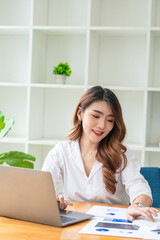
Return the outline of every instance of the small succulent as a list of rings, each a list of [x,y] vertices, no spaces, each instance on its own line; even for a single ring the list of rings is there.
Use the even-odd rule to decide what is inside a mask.
[[[67,62],[65,63],[60,62],[57,66],[54,66],[53,73],[54,74],[58,74],[59,76],[59,74],[63,75],[70,76],[72,72],[70,68],[70,67]]]

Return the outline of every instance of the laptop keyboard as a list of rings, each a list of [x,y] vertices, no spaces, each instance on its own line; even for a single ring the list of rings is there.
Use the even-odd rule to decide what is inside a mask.
[[[71,222],[76,220],[76,218],[73,218],[65,216],[61,216],[61,219],[62,223],[66,223]]]

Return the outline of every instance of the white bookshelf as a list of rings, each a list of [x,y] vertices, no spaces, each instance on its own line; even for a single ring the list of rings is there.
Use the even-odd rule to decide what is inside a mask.
[[[126,142],[140,160],[143,166],[160,166],[160,149],[158,145],[158,138],[160,134],[160,70],[159,66],[160,60],[160,0],[40,0],[0,0],[0,108],[8,118],[14,117],[15,125],[9,134],[0,143],[1,152],[12,150],[26,151],[36,156],[35,168],[40,169],[47,153],[56,143],[65,139],[71,128],[74,109],[82,93],[88,88],[94,85],[101,85],[114,91],[120,100],[122,107],[127,130]],[[72,73],[65,85],[56,84],[52,71],[54,66],[61,61],[67,61],[71,67]]]

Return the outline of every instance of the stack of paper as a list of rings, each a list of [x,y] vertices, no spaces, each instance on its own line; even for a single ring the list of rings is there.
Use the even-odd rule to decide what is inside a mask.
[[[160,231],[150,231],[140,227],[136,224],[133,222],[128,221],[126,218],[126,208],[118,208],[112,207],[98,206],[94,205],[88,212],[89,214],[93,214],[95,216],[86,226],[81,229],[80,233],[85,234],[91,234],[111,236],[128,237],[135,238],[156,239],[160,239]],[[156,218],[160,220],[160,215]]]

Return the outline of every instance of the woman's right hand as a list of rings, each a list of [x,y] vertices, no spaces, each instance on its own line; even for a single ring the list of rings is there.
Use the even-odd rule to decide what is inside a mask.
[[[58,205],[60,210],[64,210],[67,206],[64,202],[64,197],[61,195],[56,195],[57,201],[58,201]]]

